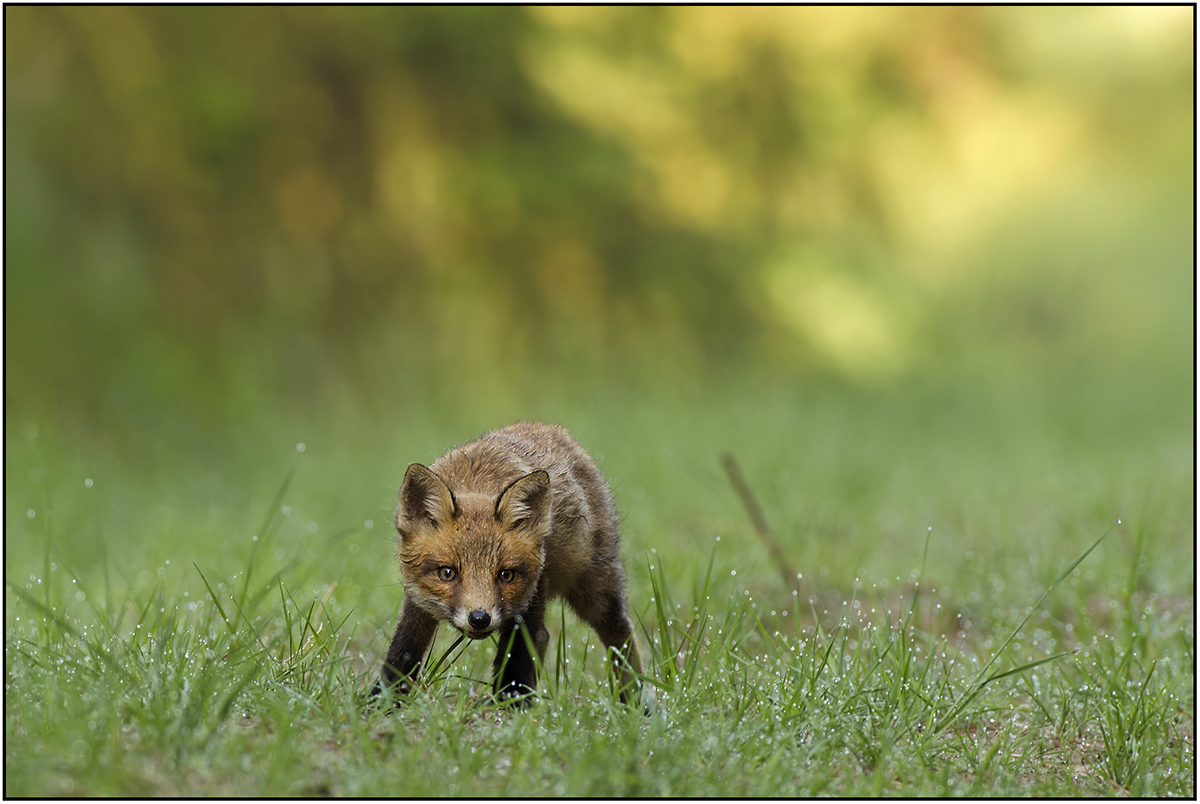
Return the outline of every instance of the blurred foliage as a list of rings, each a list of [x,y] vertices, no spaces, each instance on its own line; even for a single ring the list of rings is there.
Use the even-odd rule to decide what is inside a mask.
[[[521,397],[572,382],[706,383],[746,365],[781,378],[831,378],[868,387],[949,376],[1019,382],[1106,377],[1187,410],[1192,365],[1193,11],[1191,7],[1019,8],[537,8],[6,7],[6,415],[136,418],[168,406],[212,422],[340,396],[393,401],[464,393]]]

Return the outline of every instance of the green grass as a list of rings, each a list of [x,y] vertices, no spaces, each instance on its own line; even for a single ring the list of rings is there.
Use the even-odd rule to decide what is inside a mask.
[[[839,394],[755,393],[742,388],[723,396],[570,406],[402,417],[405,427],[274,422],[213,438],[127,444],[8,421],[6,436],[6,796],[290,795],[429,796],[1194,795],[1194,630],[1190,422],[1051,410],[1013,410],[1003,403],[955,402]],[[439,632],[425,682],[405,708],[384,714],[364,705],[401,601],[388,515],[404,466],[521,414],[563,421],[601,461],[625,514],[625,557],[646,671],[659,705],[650,717],[615,702],[593,634],[555,603],[538,705],[525,712],[497,709],[486,700],[492,645],[460,642],[448,627]],[[717,456],[734,451],[784,552],[802,575],[797,591],[785,586],[722,472]]]

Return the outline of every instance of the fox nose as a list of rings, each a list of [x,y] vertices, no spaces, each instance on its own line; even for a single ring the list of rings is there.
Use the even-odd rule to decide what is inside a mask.
[[[474,610],[468,614],[467,621],[470,627],[477,630],[481,630],[487,627],[490,623],[491,619],[487,611],[480,610]]]

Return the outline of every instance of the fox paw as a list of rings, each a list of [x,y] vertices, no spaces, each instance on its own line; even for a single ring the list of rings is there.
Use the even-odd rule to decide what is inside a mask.
[[[408,697],[412,690],[412,684],[406,680],[397,680],[385,686],[384,681],[379,678],[366,696],[366,703],[373,706],[381,706],[389,697],[392,708],[399,707],[403,700]]]
[[[494,696],[497,703],[503,705],[520,709],[528,709],[535,701],[534,688],[516,681],[507,684],[497,689]]]

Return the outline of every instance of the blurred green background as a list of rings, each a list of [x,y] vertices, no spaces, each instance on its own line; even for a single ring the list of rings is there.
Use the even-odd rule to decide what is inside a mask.
[[[108,538],[149,540],[156,505],[190,510],[198,533],[214,507],[243,508],[250,493],[268,499],[302,441],[321,468],[299,496],[347,521],[385,520],[405,465],[519,417],[566,423],[600,458],[631,521],[635,548],[741,517],[716,463],[721,449],[737,451],[770,511],[809,533],[845,528],[843,509],[822,508],[822,494],[889,534],[923,523],[922,494],[942,499],[1020,499],[1028,465],[1068,466],[1090,495],[1151,494],[1119,472],[1164,473],[1176,537],[1190,526],[1194,394],[1193,8],[1016,8],[5,8],[5,435],[10,526],[30,524],[46,474],[73,488],[122,479],[126,528],[107,520]],[[962,471],[1019,454],[1004,472],[976,485]]]

